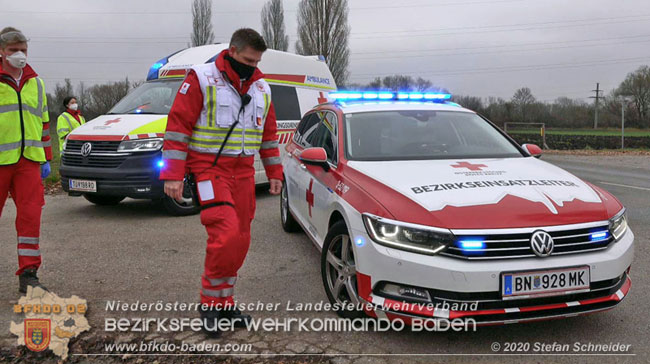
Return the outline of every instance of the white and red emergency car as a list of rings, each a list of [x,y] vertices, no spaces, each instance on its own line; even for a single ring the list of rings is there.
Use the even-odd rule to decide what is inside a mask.
[[[540,159],[541,149],[533,144],[520,146],[496,126],[474,112],[447,101],[449,94],[370,92],[329,93],[334,102],[319,105],[303,117],[282,161],[286,180],[281,197],[281,221],[285,231],[303,230],[321,251],[321,267],[324,285],[329,301],[339,306],[362,303],[373,308],[365,314],[402,320],[468,318],[480,325],[521,322],[566,317],[612,309],[628,294],[631,282],[628,276],[634,253],[634,235],[627,226],[624,206],[610,193]],[[342,316],[357,316],[359,312],[340,310]]]

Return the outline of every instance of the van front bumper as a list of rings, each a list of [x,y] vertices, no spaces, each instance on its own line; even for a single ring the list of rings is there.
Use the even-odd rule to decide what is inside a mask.
[[[159,178],[160,168],[159,163],[162,159],[162,152],[126,153],[122,155],[115,154],[108,156],[91,155],[86,158],[76,155],[67,155],[63,154],[60,168],[61,180],[63,190],[71,195],[78,195],[92,192],[70,191],[70,179],[95,181],[97,189],[96,194],[128,197],[142,199],[157,199],[163,197],[163,182]]]

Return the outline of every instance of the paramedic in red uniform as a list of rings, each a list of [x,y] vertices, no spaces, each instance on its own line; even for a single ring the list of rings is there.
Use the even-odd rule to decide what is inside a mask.
[[[255,210],[254,156],[259,153],[270,183],[270,194],[280,194],[283,174],[278,146],[275,111],[271,102],[271,92],[262,72],[256,68],[267,48],[262,37],[253,29],[239,29],[232,36],[228,49],[221,52],[213,63],[192,66],[179,90],[169,114],[163,150],[164,165],[160,177],[164,182],[165,194],[180,201],[183,195],[184,177],[188,172],[192,174],[196,183],[201,210],[200,219],[207,231],[208,237],[200,298],[203,307],[200,311],[206,332],[216,335],[215,320],[228,319],[240,327],[251,318],[233,307],[233,292],[238,271],[243,263],[250,245],[250,228]],[[219,150],[223,150],[214,165]]]
[[[52,158],[46,95],[43,81],[27,63],[27,40],[23,33],[14,28],[8,27],[0,31],[0,129],[0,216],[9,192],[16,206],[16,215],[17,247],[19,268],[16,273],[19,277],[19,291],[25,293],[28,286],[45,288],[39,283],[36,273],[41,264],[40,247],[39,243],[41,214],[44,203],[44,189],[42,181],[50,172],[49,162]]]

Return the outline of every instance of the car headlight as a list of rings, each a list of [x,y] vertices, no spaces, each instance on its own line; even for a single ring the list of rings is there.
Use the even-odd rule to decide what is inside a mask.
[[[120,144],[117,151],[120,152],[131,152],[152,151],[156,151],[161,149],[163,145],[163,138],[155,138],[153,139],[145,139],[122,141]]]
[[[622,209],[619,213],[609,220],[609,230],[612,235],[616,241],[620,240],[627,230],[628,227],[626,217],[626,210]]]
[[[448,246],[454,242],[454,236],[450,230],[407,223],[383,218],[369,214],[363,214],[363,219],[366,229],[372,240],[381,245],[422,254],[430,255],[434,255],[442,251]]]

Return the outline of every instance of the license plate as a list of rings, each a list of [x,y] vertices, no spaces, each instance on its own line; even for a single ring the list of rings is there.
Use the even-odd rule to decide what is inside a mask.
[[[96,181],[84,180],[80,180],[70,179],[69,182],[69,189],[73,191],[93,192],[97,192]]]
[[[576,293],[576,291],[589,291],[590,285],[590,271],[588,266],[578,267],[549,270],[502,273],[502,299],[529,298],[527,297],[558,295],[570,293]]]

